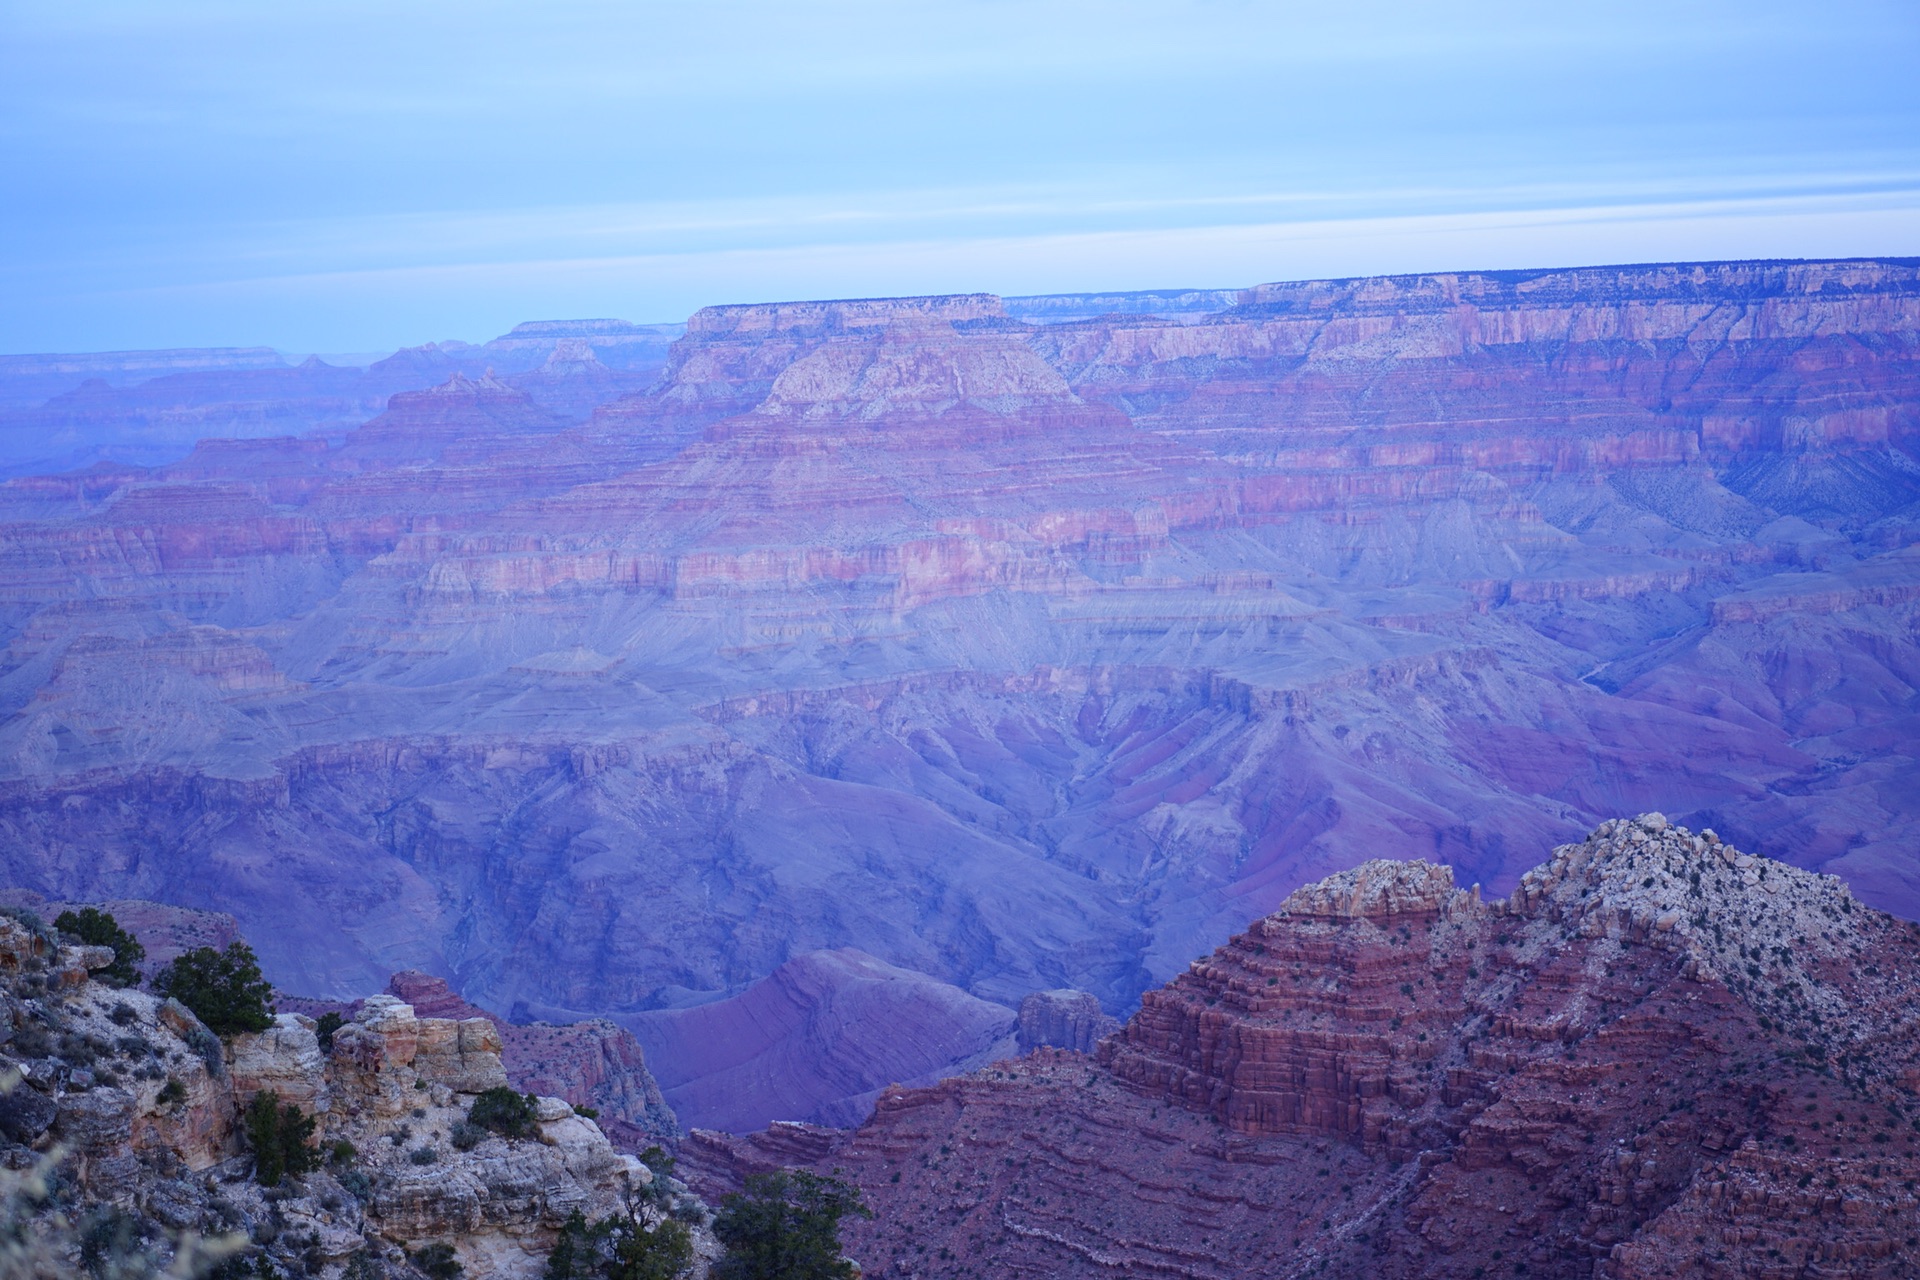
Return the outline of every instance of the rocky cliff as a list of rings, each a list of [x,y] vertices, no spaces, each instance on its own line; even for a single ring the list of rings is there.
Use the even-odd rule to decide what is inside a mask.
[[[599,1127],[620,1148],[636,1152],[656,1143],[672,1147],[681,1135],[680,1123],[662,1093],[639,1042],[628,1031],[605,1019],[594,1019],[563,1025],[545,1023],[515,1024],[463,1000],[442,979],[410,970],[391,977],[387,993],[408,1002],[422,1015],[467,1021],[478,1017],[492,1023],[502,1042],[502,1066],[512,1087],[596,1110]]]
[[[569,422],[521,376],[598,378],[620,358],[591,324],[532,334],[490,384],[472,349],[396,355],[389,404],[350,432],[209,444],[169,465],[24,476],[0,486],[0,870],[49,899],[143,898],[234,913],[284,987],[349,999],[409,968],[446,975],[460,995],[518,1018],[660,1020],[737,999],[797,958],[849,948],[953,990],[917,1004],[961,1019],[918,1042],[964,1042],[970,1000],[1013,1012],[1034,992],[1080,989],[1118,1017],[1210,944],[1381,848],[1413,849],[1503,894],[1544,849],[1611,814],[1658,807],[1763,853],[1845,879],[1864,903],[1920,915],[1915,705],[1920,603],[1920,268],[1904,260],[1634,268],[1310,282],[1086,315],[973,296],[713,308],[695,317],[649,386]],[[855,1094],[823,1060],[790,1119]]]
[[[529,1134],[507,1138],[466,1124],[476,1095],[505,1083],[501,1038],[490,1020],[422,1017],[395,996],[371,996],[323,1048],[313,1018],[285,1012],[265,1031],[219,1040],[179,1002],[95,983],[87,971],[112,962],[109,949],[64,947],[11,916],[0,918],[0,1162],[17,1171],[48,1159],[67,1190],[44,1213],[72,1212],[122,1232],[120,1247],[141,1247],[165,1257],[185,1235],[242,1252],[241,1265],[300,1275],[410,1276],[410,1257],[446,1245],[470,1277],[537,1277],[568,1213],[606,1216],[643,1199],[671,1207],[679,1194],[688,1219],[698,1208],[635,1157],[616,1151],[595,1123],[558,1098],[540,1097]],[[262,1186],[240,1116],[263,1089],[317,1121],[318,1170]],[[703,1263],[716,1249],[702,1225],[696,1233]],[[10,1224],[32,1235],[35,1218]]]
[[[1748,854],[1652,815],[1605,823],[1489,901],[1434,863],[1371,861],[1305,888],[1157,992],[1090,1056],[1050,1049],[927,1089],[891,1091],[855,1133],[780,1126],[749,1139],[699,1133],[689,1150],[713,1191],[752,1169],[790,1163],[845,1170],[878,1208],[852,1248],[871,1275],[1486,1276],[1909,1276],[1920,1263],[1920,1021],[1920,928],[1864,906],[1839,881]]]

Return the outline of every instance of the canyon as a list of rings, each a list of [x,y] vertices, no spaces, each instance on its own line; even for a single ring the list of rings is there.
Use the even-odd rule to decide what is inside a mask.
[[[1544,851],[1617,814],[1657,809],[1760,855],[1843,880],[1867,907],[1920,916],[1920,263],[1871,260],[1617,267],[1270,284],[1239,291],[1006,300],[987,295],[708,307],[679,328],[553,321],[474,347],[444,343],[356,368],[264,367],[265,357],[69,387],[4,410],[10,478],[0,484],[0,878],[54,901],[142,900],[232,914],[281,989],[345,1002],[416,970],[512,1025],[606,1020],[636,1038],[684,1126],[756,1131],[773,1119],[853,1124],[888,1088],[974,1067],[1006,1040],[1084,1050],[1192,963],[1309,884],[1380,858],[1425,858],[1492,896],[1511,893]],[[87,370],[21,365],[35,393]],[[1021,1072],[1075,1071],[1043,1047]],[[885,1036],[846,1043],[882,1009]]]

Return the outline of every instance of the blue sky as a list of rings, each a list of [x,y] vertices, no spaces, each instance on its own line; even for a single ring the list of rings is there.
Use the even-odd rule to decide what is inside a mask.
[[[0,352],[265,343],[291,351],[359,351],[450,337],[483,340],[524,319],[590,315],[671,321],[708,302],[984,289],[1004,293],[1233,285],[1309,276],[1713,257],[1920,253],[1920,4],[1899,2],[1498,4],[830,0],[646,2],[102,3],[0,1]]]

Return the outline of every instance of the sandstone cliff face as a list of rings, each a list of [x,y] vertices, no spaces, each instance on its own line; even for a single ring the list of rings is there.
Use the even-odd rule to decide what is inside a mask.
[[[1915,693],[1917,332],[1911,263],[1851,262],[1418,277],[1266,287],[1184,324],[1145,311],[1031,327],[983,296],[718,308],[696,319],[652,388],[557,427],[527,383],[561,341],[542,334],[488,387],[471,351],[412,351],[381,373],[407,393],[350,439],[226,443],[172,466],[27,477],[0,486],[0,854],[8,878],[53,899],[139,896],[235,912],[287,988],[351,998],[407,966],[435,972],[484,1005],[557,1021],[654,1013],[735,998],[797,957],[847,946],[1012,1010],[1036,990],[1084,989],[1117,1016],[1215,940],[1274,910],[1299,885],[1409,846],[1502,893],[1534,855],[1615,812],[1655,808],[1847,882],[1874,906],[1920,912],[1920,784],[1908,722]]]
[[[388,984],[388,993],[406,1002],[424,1016],[462,1021],[485,1020],[493,1027],[501,1043],[499,1061],[514,1089],[554,1097],[599,1111],[597,1123],[615,1145],[634,1152],[662,1142],[670,1149],[681,1135],[680,1124],[656,1082],[639,1042],[626,1029],[601,1018],[559,1026],[540,1022],[518,1026],[461,999],[444,980],[411,970],[393,975]]]
[[[656,1178],[638,1159],[615,1150],[599,1128],[558,1098],[539,1098],[536,1137],[510,1140],[491,1135],[462,1149],[451,1140],[480,1090],[505,1084],[499,1033],[485,1018],[424,1018],[394,996],[371,996],[323,1050],[310,1017],[282,1013],[268,1030],[219,1042],[182,1006],[139,991],[109,989],[87,979],[87,967],[111,963],[107,949],[54,947],[0,915],[0,1071],[11,1083],[0,1095],[0,1159],[18,1170],[58,1144],[62,1170],[88,1209],[120,1209],[153,1233],[185,1231],[210,1238],[240,1232],[277,1267],[312,1275],[404,1275],[407,1252],[435,1242],[449,1243],[471,1277],[539,1276],[560,1225],[575,1208],[593,1217],[622,1210]],[[264,1089],[316,1118],[322,1152],[348,1142],[352,1157],[329,1156],[316,1171],[269,1189],[257,1185],[238,1119],[249,1101]],[[700,1228],[701,1272],[716,1246]]]
[[[1603,824],[1586,842],[1561,847],[1502,900],[1457,889],[1443,866],[1375,861],[1308,887],[1157,993],[1091,1057],[1048,1049],[939,1086],[883,1095],[873,1120],[852,1134],[778,1129],[748,1140],[703,1135],[688,1149],[711,1190],[768,1163],[840,1168],[857,1178],[880,1212],[853,1248],[871,1275],[1132,1275],[1536,1276],[1909,1275],[1920,1257],[1913,1178],[1920,1173],[1920,929],[1860,905],[1840,882],[1740,852],[1653,815]]]

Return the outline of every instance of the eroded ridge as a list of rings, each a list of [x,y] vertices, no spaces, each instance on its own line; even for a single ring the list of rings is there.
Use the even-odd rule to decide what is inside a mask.
[[[1920,1267],[1920,1027],[1915,1026],[1920,928],[1858,904],[1840,881],[1755,857],[1650,814],[1608,822],[1527,874],[1509,897],[1487,901],[1433,864],[1373,861],[1309,887],[1157,992],[1090,1056],[1049,1049],[937,1087],[883,1095],[873,1120],[850,1135],[723,1140],[697,1136],[694,1161],[732,1177],[759,1164],[802,1162],[853,1173],[880,1209],[855,1250],[872,1275],[1493,1276],[1908,1276]]]

